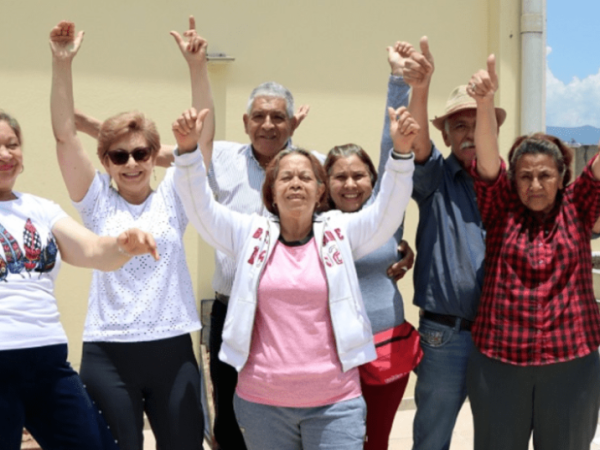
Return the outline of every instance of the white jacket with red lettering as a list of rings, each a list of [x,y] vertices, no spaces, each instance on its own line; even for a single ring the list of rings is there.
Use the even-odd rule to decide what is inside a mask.
[[[344,371],[376,359],[371,327],[364,306],[353,261],[359,259],[383,245],[400,226],[412,192],[413,159],[395,159],[389,158],[378,195],[372,204],[354,213],[328,212],[315,217],[313,229],[326,275],[329,294],[329,307],[338,356]],[[190,221],[206,242],[215,248],[235,258],[237,267],[223,332],[223,343],[219,355],[220,359],[240,371],[248,359],[257,304],[257,291],[262,271],[279,237],[280,227],[276,218],[238,213],[216,202],[208,183],[201,152],[197,150],[180,156],[175,151],[175,185]]]

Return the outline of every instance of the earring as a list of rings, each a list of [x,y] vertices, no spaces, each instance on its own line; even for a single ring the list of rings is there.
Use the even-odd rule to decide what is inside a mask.
[[[19,173],[23,173],[24,171],[24,165],[22,165],[21,172]]]
[[[155,182],[157,180],[156,176],[155,169],[153,169],[153,176]]]

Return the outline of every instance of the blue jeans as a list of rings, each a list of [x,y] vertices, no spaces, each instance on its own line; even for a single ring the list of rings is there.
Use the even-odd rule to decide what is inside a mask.
[[[413,450],[448,450],[457,416],[467,396],[466,383],[466,374],[469,357],[474,347],[470,332],[459,329],[458,325],[451,327],[421,318],[419,328],[424,356],[420,364],[416,369],[417,379],[415,391],[415,400],[417,408],[413,426]]]
[[[0,351],[0,450],[20,450],[23,426],[27,428],[44,450],[114,450],[118,448],[106,424],[89,397],[78,375],[67,361],[67,344],[60,344],[40,347]]]
[[[248,449],[253,450],[363,450],[363,446],[366,428],[365,422],[366,414],[366,405],[362,396],[356,398],[322,406],[302,408],[273,406],[247,401],[234,394],[234,410]]]

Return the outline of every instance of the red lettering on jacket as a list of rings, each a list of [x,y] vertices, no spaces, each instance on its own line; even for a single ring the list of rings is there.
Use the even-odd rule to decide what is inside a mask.
[[[261,237],[263,230],[262,228],[258,228],[253,235],[254,240],[255,239],[259,239]]]
[[[330,231],[325,231],[323,237],[323,246],[324,246],[329,242],[334,240],[335,238],[332,232]]]
[[[334,230],[339,239],[342,240],[344,239],[344,237],[341,232],[341,229],[339,228],[337,228]]]
[[[336,251],[333,255],[332,257],[336,264],[340,265],[344,263],[343,262],[341,255],[339,251]]]
[[[259,249],[257,246],[255,246],[252,254],[249,260],[248,261],[249,264],[252,265],[254,264],[256,256],[257,256]]]

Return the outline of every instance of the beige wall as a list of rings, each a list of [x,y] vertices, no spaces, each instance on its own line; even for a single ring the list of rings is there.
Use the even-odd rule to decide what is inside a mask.
[[[25,142],[25,170],[16,188],[56,200],[75,217],[58,170],[49,119],[50,55],[46,38],[53,24],[66,17],[87,31],[84,42],[74,64],[76,106],[100,118],[129,109],[140,109],[156,121],[164,141],[171,142],[170,123],[191,102],[185,64],[167,31],[173,29],[184,31],[189,13],[196,15],[199,32],[209,39],[209,52],[224,52],[236,58],[231,64],[211,64],[210,70],[218,112],[218,138],[246,142],[241,122],[249,91],[260,82],[273,79],[289,87],[295,95],[297,104],[311,104],[311,113],[294,137],[295,144],[325,152],[335,144],[354,142],[360,144],[377,160],[388,71],[385,47],[397,40],[408,40],[418,45],[418,38],[427,33],[436,63],[430,106],[431,116],[440,115],[449,92],[457,85],[466,83],[473,72],[484,67],[489,52],[496,52],[501,86],[496,101],[510,113],[501,133],[501,148],[506,149],[519,130],[519,0],[406,0],[380,0],[373,2],[350,0],[259,1],[239,0],[182,1],[124,0],[48,2],[44,1],[4,1],[1,8],[0,45],[0,107],[14,114],[22,124]],[[70,339],[72,360],[77,367],[80,357],[80,339],[86,308],[90,271],[64,267],[57,289],[63,321]],[[187,252],[199,299],[211,296],[212,253],[191,229],[187,233]],[[406,239],[413,245],[419,212],[412,201],[406,218]],[[417,310],[411,306],[412,282],[408,278],[400,283],[411,322],[417,323]],[[91,156],[95,153],[94,142],[88,138],[84,142]],[[440,134],[432,127],[432,138],[443,147]]]

